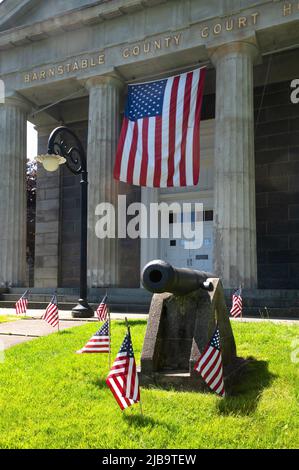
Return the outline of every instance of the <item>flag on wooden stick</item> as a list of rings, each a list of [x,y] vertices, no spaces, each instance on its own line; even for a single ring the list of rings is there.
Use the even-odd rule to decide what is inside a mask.
[[[128,331],[117,356],[107,377],[106,382],[121,409],[123,410],[128,407],[136,403],[140,402],[140,393],[139,382],[136,365],[132,343],[130,332]]]
[[[225,395],[224,383],[223,376],[223,370],[221,350],[220,341],[220,335],[218,325],[211,339],[196,363],[194,369],[195,371],[199,372],[204,380],[210,388],[212,390],[224,398]]]
[[[57,294],[55,293],[47,307],[46,311],[42,318],[53,327],[59,326],[59,316],[58,305]]]
[[[236,318],[237,317],[242,316],[242,289],[240,286],[240,288],[236,290],[233,294],[232,299],[232,307],[230,311],[231,316]]]
[[[16,303],[15,305],[16,313],[17,315],[22,314],[26,314],[29,300],[28,301],[29,294],[29,290],[26,290],[24,294],[21,297]]]
[[[176,76],[151,82],[129,85],[125,115],[118,145],[114,170],[114,178],[134,185],[150,187],[181,187],[197,185],[199,180],[200,140],[200,124],[201,110],[206,69],[201,68]]]
[[[106,321],[108,316],[109,309],[107,303],[107,298],[108,298],[107,294],[106,294],[99,305],[96,311],[97,316],[100,321]]]
[[[109,335],[110,327],[110,323],[109,318],[102,326],[90,339],[86,344],[81,350],[77,351],[78,354],[87,353],[110,353],[110,333]]]

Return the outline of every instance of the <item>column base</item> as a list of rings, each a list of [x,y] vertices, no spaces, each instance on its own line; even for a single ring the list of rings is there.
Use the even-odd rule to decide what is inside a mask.
[[[94,312],[92,308],[89,305],[86,299],[80,299],[79,298],[78,303],[72,310],[72,317],[75,318],[89,318],[94,317]]]

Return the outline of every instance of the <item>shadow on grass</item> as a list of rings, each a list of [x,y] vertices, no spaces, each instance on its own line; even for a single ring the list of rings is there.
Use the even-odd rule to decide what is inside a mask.
[[[219,401],[218,406],[219,413],[226,415],[249,415],[255,412],[264,389],[270,386],[277,376],[268,370],[268,362],[259,360],[249,356],[246,360],[246,366],[242,368],[233,381],[231,389],[225,399]]]
[[[100,389],[106,388],[108,391],[108,387],[106,383],[106,379],[103,379],[99,378],[95,380],[90,381],[92,382],[91,383]],[[108,376],[108,373],[107,374]]]
[[[161,426],[165,428],[170,432],[175,432],[176,430],[175,426],[171,425],[168,423],[157,420],[140,413],[136,414],[137,407],[140,405],[136,404],[132,410],[132,411],[131,415],[129,410],[126,410],[123,414],[123,419],[131,426],[133,426],[137,428],[149,427],[153,428],[157,426]],[[135,411],[134,415],[133,411]]]
[[[147,323],[147,319],[139,319],[141,320],[131,319],[131,321],[128,313],[127,319],[128,317],[128,322],[130,327],[134,328],[136,326],[143,326]],[[118,324],[126,326],[125,324],[125,320],[117,319],[116,319],[112,321]]]

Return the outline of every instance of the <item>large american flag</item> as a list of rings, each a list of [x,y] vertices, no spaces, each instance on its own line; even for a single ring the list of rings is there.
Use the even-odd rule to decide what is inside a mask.
[[[140,401],[140,393],[138,376],[131,338],[130,333],[127,333],[117,356],[108,375],[106,382],[117,402],[122,410]]]
[[[146,83],[129,85],[124,119],[118,145],[114,170],[115,179],[136,185],[151,187],[180,187],[197,185],[199,180],[200,138],[200,121],[203,92],[206,69],[202,68],[187,73],[161,80]]]
[[[110,323],[108,319],[102,326],[90,339],[86,344],[81,350],[77,351],[78,354],[85,353],[110,353],[110,336],[109,332],[110,328]]]
[[[234,318],[241,316],[242,314],[242,289],[240,288],[233,293],[232,300],[232,307],[230,311],[231,316],[236,317]]]
[[[211,389],[212,390],[223,397],[225,396],[224,382],[223,377],[223,370],[221,350],[220,341],[220,335],[218,325],[212,337],[212,338],[199,358],[194,368],[198,372],[199,372],[204,380]]]
[[[16,301],[15,307],[16,313],[17,315],[22,314],[26,314],[29,300],[28,301],[29,294],[29,290],[26,290],[25,292],[17,302]]]
[[[47,307],[45,314],[43,315],[43,319],[53,327],[55,327],[60,324],[59,323],[59,316],[58,305],[57,296],[55,293]]]
[[[108,314],[107,295],[108,294],[106,294],[99,305],[96,311],[97,316],[100,321],[105,321],[107,318]]]

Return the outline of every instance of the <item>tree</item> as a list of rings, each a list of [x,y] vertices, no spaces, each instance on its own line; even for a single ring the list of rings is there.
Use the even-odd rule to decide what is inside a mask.
[[[36,186],[37,166],[36,162],[28,159],[26,166],[26,178],[27,200],[27,250],[26,254],[27,258],[27,263],[29,270],[29,286],[32,286],[34,281],[34,268],[35,246],[35,232],[36,210]]]

